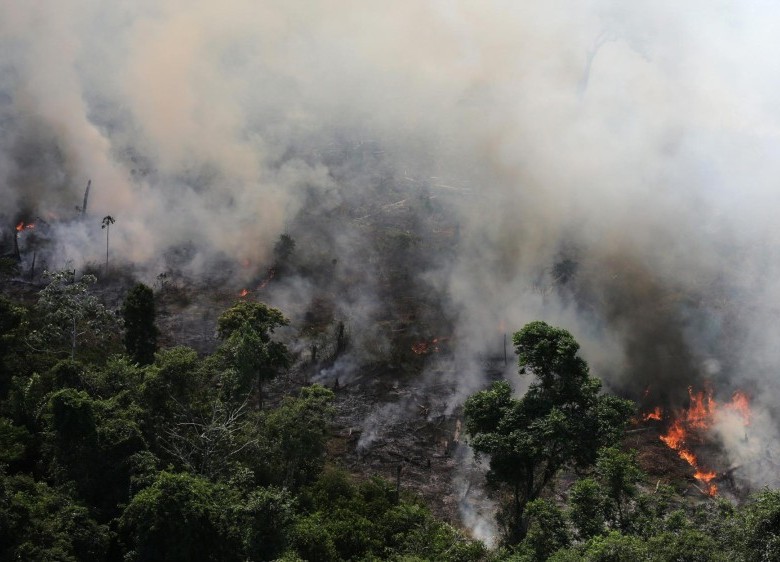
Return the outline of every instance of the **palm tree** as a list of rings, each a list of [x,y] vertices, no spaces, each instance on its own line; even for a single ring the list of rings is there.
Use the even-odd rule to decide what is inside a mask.
[[[109,249],[109,239],[110,225],[115,223],[115,220],[112,216],[108,215],[102,219],[102,226],[101,228],[106,230],[106,267],[105,265],[106,276],[108,276]]]

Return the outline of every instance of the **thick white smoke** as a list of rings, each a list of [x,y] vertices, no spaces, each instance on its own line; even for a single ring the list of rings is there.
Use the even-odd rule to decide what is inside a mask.
[[[435,194],[456,210],[459,224],[456,258],[426,274],[426,282],[446,295],[456,318],[462,396],[482,383],[476,358],[496,344],[500,322],[511,331],[539,317],[569,328],[582,343],[585,357],[616,388],[638,391],[650,386],[669,403],[684,399],[684,386],[709,378],[719,385],[751,387],[757,404],[751,447],[765,435],[775,443],[778,354],[773,327],[778,323],[778,178],[780,174],[780,74],[778,70],[780,8],[767,1],[555,0],[550,2],[414,0],[385,3],[342,0],[327,3],[265,0],[104,2],[81,0],[65,3],[38,1],[0,3],[0,219],[9,227],[27,213],[67,215],[79,203],[87,178],[93,179],[89,223],[61,223],[56,237],[68,259],[90,261],[102,256],[99,219],[113,214],[114,252],[152,271],[161,271],[166,251],[189,243],[194,250],[186,266],[192,275],[207,273],[219,256],[262,263],[286,224],[313,209],[330,213],[374,195],[366,186],[380,183],[364,165],[351,167],[331,157],[344,146],[378,146],[383,174],[394,178],[435,176],[444,187]],[[345,259],[358,236],[332,231],[324,237],[342,260],[338,267],[358,271],[360,251]],[[371,309],[372,293],[344,303],[345,310]]]

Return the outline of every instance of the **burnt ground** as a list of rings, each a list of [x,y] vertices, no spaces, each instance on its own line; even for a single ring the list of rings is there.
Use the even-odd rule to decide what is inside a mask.
[[[320,381],[334,391],[336,414],[331,437],[327,445],[328,462],[340,466],[360,479],[380,477],[394,483],[400,482],[401,494],[410,493],[422,499],[438,517],[458,527],[465,527],[460,513],[465,506],[473,510],[489,505],[483,496],[482,486],[484,476],[463,441],[461,410],[451,408],[448,399],[456,388],[444,366],[436,365],[436,358],[433,366],[428,362],[403,366],[380,363],[359,366],[346,382],[333,380]],[[307,383],[315,368],[305,364],[273,383],[272,395],[277,399]]]
[[[436,515],[458,526],[474,528],[478,522],[492,521],[496,505],[483,492],[484,471],[474,462],[463,438],[460,410],[450,401],[455,389],[456,368],[446,359],[457,343],[449,340],[454,325],[445,296],[425,281],[425,273],[444,266],[451,259],[460,234],[442,195],[432,187],[379,178],[370,197],[326,208],[314,205],[290,224],[290,233],[297,243],[296,252],[283,263],[254,264],[256,277],[246,285],[230,277],[192,281],[173,267],[158,277],[155,289],[161,346],[188,345],[204,355],[216,349],[215,326],[219,314],[237,301],[241,287],[250,287],[250,297],[281,308],[293,326],[281,336],[292,346],[297,359],[296,367],[268,387],[269,404],[311,382],[321,383],[335,390],[337,414],[328,448],[329,460],[360,478],[382,477],[394,483],[400,474],[400,489],[420,496]],[[698,489],[692,468],[659,440],[659,426],[635,426],[625,438],[624,447],[637,449],[640,466],[649,475],[648,488],[667,482],[695,501],[708,501]],[[134,282],[131,264],[117,264],[95,288],[107,305],[115,309]],[[34,277],[35,283],[17,279],[2,283],[2,292],[31,305],[43,283]],[[718,485],[726,496],[743,497],[738,470],[719,476]],[[703,466],[728,471],[728,462],[715,446],[702,446]],[[442,337],[447,342],[418,356],[413,347]],[[306,288],[289,299],[274,290],[300,286]],[[564,491],[573,480],[574,475],[563,475],[557,489]],[[368,299],[374,307],[362,316],[355,314]],[[214,272],[230,270],[214,266]],[[273,268],[277,275],[267,281]]]
[[[442,353],[419,356],[411,351],[411,342],[421,335],[415,330],[410,335],[404,324],[415,322],[415,310],[406,308],[400,318],[398,313],[379,325],[394,338],[395,361],[364,361],[356,358],[345,375],[330,375],[340,358],[334,344],[322,348],[324,359],[312,364],[307,345],[299,346],[296,366],[269,386],[268,395],[271,404],[304,385],[319,381],[335,391],[336,417],[328,447],[328,461],[343,467],[358,478],[380,477],[395,483],[399,477],[401,493],[411,493],[421,498],[437,516],[460,528],[473,528],[476,520],[492,521],[496,507],[484,491],[484,467],[474,462],[462,433],[462,412],[448,401],[456,389],[456,370],[450,360],[447,347],[442,345]],[[170,284],[157,290],[158,322],[162,335],[161,346],[188,345],[204,355],[216,349],[215,327],[218,315],[237,300],[236,288],[209,289],[202,287]],[[664,427],[653,421],[634,423],[623,440],[624,448],[637,450],[639,465],[649,477],[644,486],[649,491],[661,484],[669,484],[691,501],[710,501],[694,476],[694,469],[659,440]],[[746,481],[740,478],[740,467],[731,466],[723,451],[715,443],[704,440],[694,447],[703,467],[717,471],[716,483],[722,496],[739,501],[751,491]],[[43,284],[15,281],[3,283],[3,294],[30,305]],[[107,304],[116,307],[131,284],[122,278],[117,282],[97,285],[96,290]],[[575,474],[563,474],[556,488],[562,494],[575,479]],[[306,340],[301,330],[297,337]],[[350,356],[350,349],[341,358]]]
[[[695,469],[679,457],[677,453],[664,444],[659,438],[664,432],[664,427],[658,422],[635,422],[627,432],[623,440],[623,448],[636,450],[639,467],[648,475],[647,486],[672,485],[682,496],[698,500],[708,499],[704,486],[694,477]],[[751,491],[748,482],[740,477],[740,466],[731,463],[722,447],[713,439],[702,433],[691,437],[696,441],[689,446],[697,456],[702,469],[714,471],[717,475],[712,482],[717,485],[718,495],[737,501],[744,499]]]

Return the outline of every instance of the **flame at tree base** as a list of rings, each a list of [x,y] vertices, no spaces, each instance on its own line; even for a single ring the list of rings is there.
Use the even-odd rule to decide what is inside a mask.
[[[664,444],[675,451],[679,457],[694,469],[694,478],[703,485],[703,492],[710,496],[717,496],[718,488],[714,481],[717,476],[717,472],[703,468],[695,453],[689,448],[692,442],[701,441],[704,433],[710,430],[715,422],[718,414],[721,410],[738,414],[744,426],[749,426],[751,414],[748,396],[740,391],[735,392],[730,402],[720,407],[713,398],[711,390],[696,392],[690,386],[688,390],[690,402],[689,407],[673,414],[672,421],[666,432],[659,437]],[[657,406],[653,411],[642,416],[643,421],[654,420],[660,421],[663,417],[663,409]]]
[[[694,477],[701,482],[704,487],[703,491],[708,495],[713,496],[717,494],[717,485],[712,482],[718,473],[703,469],[699,464],[698,458],[688,447],[687,442],[690,438],[690,432],[684,428],[681,421],[677,418],[665,434],[658,438],[669,447],[677,452],[678,456],[691,466],[695,470]]]

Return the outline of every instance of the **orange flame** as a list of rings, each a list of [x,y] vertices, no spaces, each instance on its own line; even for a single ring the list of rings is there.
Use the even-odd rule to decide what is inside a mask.
[[[445,341],[450,338],[444,337],[438,337],[429,341],[425,341],[419,342],[412,344],[411,348],[414,353],[418,355],[422,355],[428,353],[439,353],[438,343]]]
[[[665,434],[658,438],[669,447],[677,452],[678,456],[695,469],[694,477],[704,485],[704,491],[710,496],[716,495],[718,490],[717,485],[711,482],[716,478],[717,473],[701,467],[696,456],[688,446],[688,442],[699,437],[691,431],[698,432],[708,431],[713,425],[716,412],[719,406],[712,396],[712,390],[694,392],[690,386],[688,390],[690,401],[688,408],[676,413],[675,418]],[[734,411],[742,415],[743,425],[749,425],[751,412],[747,395],[743,392],[738,391],[733,394],[732,401],[722,406],[726,410]],[[661,412],[658,406],[652,413],[645,415],[643,419],[661,419],[653,417],[656,412]]]
[[[643,421],[655,420],[656,421],[661,421],[663,413],[663,409],[659,406],[656,406],[653,411],[645,414],[642,416]]]
[[[666,434],[660,436],[660,440],[664,442],[669,447],[675,450],[680,450],[685,440],[686,433],[679,420],[675,420],[675,422],[671,425]]]
[[[250,292],[246,289],[242,289],[239,294],[239,297],[246,297],[249,293]]]
[[[16,230],[17,232],[21,232],[24,228],[24,221],[20,221],[16,226]]]
[[[750,425],[751,419],[751,413],[749,399],[745,393],[739,390],[734,392],[731,402],[726,405],[726,409],[737,413],[741,415],[743,423],[746,426]]]

